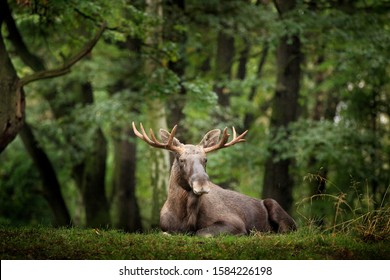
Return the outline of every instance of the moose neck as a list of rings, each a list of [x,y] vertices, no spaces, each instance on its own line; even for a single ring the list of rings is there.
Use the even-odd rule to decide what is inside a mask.
[[[168,196],[168,200],[172,201],[173,203],[172,207],[176,208],[175,212],[182,218],[180,219],[186,220],[185,231],[191,232],[195,230],[196,228],[199,209],[199,200],[201,196],[195,195],[192,190],[187,180],[181,177],[180,168],[179,164],[177,159],[175,159],[171,169],[169,184]]]
[[[169,194],[173,194],[187,192],[191,191],[191,188],[188,182],[188,181],[183,178],[182,177],[180,173],[180,167],[177,159],[175,157],[175,159],[171,168],[171,170],[169,182]]]

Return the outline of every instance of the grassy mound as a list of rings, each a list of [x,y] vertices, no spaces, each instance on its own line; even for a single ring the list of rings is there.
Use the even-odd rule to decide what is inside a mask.
[[[243,237],[229,236],[223,236],[212,238],[205,238],[183,235],[165,235],[159,232],[154,232],[146,234],[130,234],[114,230],[82,229],[73,228],[69,229],[38,228],[26,227],[21,228],[7,227],[0,227],[0,253],[1,259],[69,259],[77,260],[86,259],[112,259],[116,260],[127,259],[261,259],[390,259],[390,239],[371,240],[345,233],[326,233],[306,228],[302,228],[296,232],[284,235],[274,234],[255,234]]]

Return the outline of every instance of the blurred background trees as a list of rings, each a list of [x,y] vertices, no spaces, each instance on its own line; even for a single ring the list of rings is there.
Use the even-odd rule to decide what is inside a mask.
[[[355,212],[370,207],[388,207],[390,178],[390,88],[389,79],[390,35],[390,6],[388,1],[329,1],[293,0],[259,1],[235,0],[230,1],[154,0],[142,1],[114,0],[82,1],[0,0],[0,87],[1,91],[0,124],[0,141],[3,150],[0,155],[0,224],[44,224],[62,226],[112,227],[131,232],[150,229],[158,224],[158,212],[165,197],[169,168],[169,155],[157,153],[134,138],[130,125],[133,120],[157,131],[161,127],[169,129],[178,124],[178,138],[187,143],[198,143],[207,130],[235,126],[238,132],[249,129],[246,143],[209,156],[208,173],[216,184],[257,197],[274,197],[301,222],[309,220],[325,226],[334,220],[334,201],[327,201],[328,197],[341,197]],[[96,46],[63,76],[29,83],[17,90],[18,81],[37,72],[58,68],[65,64],[96,37],[104,22],[106,27]]]

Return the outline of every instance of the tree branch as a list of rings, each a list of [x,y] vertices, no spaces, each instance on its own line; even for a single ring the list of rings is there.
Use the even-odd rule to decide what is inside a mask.
[[[274,5],[278,13],[279,18],[283,17],[282,16],[282,12],[278,3],[276,0],[273,0]]]
[[[8,38],[12,43],[14,47],[17,54],[25,64],[35,71],[41,71],[45,70],[43,60],[39,57],[31,53],[27,47],[17,27],[11,11],[8,5],[7,1],[2,1],[1,9],[3,10],[5,16],[4,18],[7,26],[8,32]]]
[[[49,70],[39,71],[27,76],[20,79],[18,84],[19,88],[21,88],[26,85],[30,83],[38,80],[51,78],[60,76],[70,72],[72,66],[75,64],[88,54],[89,54],[100,38],[106,28],[107,23],[103,23],[94,38],[78,53],[67,61],[63,66],[55,69]]]

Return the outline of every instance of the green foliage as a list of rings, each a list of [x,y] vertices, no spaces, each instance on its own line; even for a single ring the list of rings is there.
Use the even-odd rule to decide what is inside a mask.
[[[52,217],[47,203],[42,196],[42,188],[35,183],[40,180],[37,172],[32,163],[25,155],[21,141],[18,139],[11,144],[11,148],[0,155],[0,224],[17,225],[37,224],[50,225]]]
[[[372,158],[376,154],[375,149],[378,148],[376,135],[371,130],[363,129],[355,124],[350,123],[325,121],[317,122],[319,121],[302,120],[291,125],[286,129],[280,129],[276,135],[267,145],[278,152],[279,157],[274,158],[275,161],[287,159],[293,159],[296,166],[295,170],[298,182],[306,175],[308,169],[312,173],[316,173],[325,168],[331,176],[333,184],[327,186],[329,192],[338,191],[347,192],[351,185],[351,177],[354,182],[353,186],[357,189],[358,193],[362,193],[366,191],[364,181],[370,184],[382,178],[386,181],[387,174],[382,177],[380,174],[386,171],[387,167],[381,160],[386,160],[387,156]],[[370,192],[376,202],[379,203],[386,192],[388,186],[383,183],[377,187],[375,192]],[[314,161],[316,164],[303,169],[302,166],[306,166]],[[352,198],[348,198],[348,202],[351,203]],[[375,160],[382,162],[376,162],[370,163]]]
[[[190,133],[194,143],[200,142],[201,138],[200,131],[207,132],[210,128],[207,123],[212,121],[210,112],[216,109],[217,105],[217,98],[216,94],[212,90],[210,84],[199,79],[199,80],[192,82],[188,82],[182,83],[186,91],[186,99],[185,106],[183,110],[186,115],[186,119],[183,125],[186,126]]]
[[[280,158],[275,158],[276,161],[291,158],[296,160],[298,165],[308,162],[311,157],[315,157],[318,161],[323,163],[332,162],[339,162],[342,166],[347,162],[353,161],[358,155],[357,150],[359,145],[363,143],[369,147],[371,143],[363,132],[360,134],[356,133],[356,127],[347,125],[342,123],[336,123],[329,121],[324,121],[320,122],[308,120],[301,120],[290,125],[289,129],[280,129],[277,133],[274,139],[271,139],[268,145],[274,149],[277,149]]]

